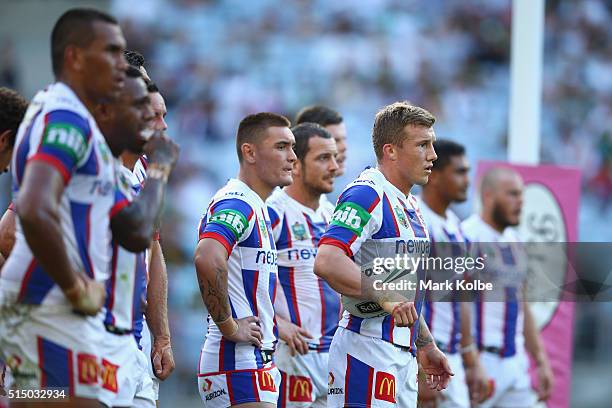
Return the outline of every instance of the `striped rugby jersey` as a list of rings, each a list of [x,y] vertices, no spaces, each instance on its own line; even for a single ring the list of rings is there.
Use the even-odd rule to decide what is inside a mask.
[[[474,305],[475,309],[473,321],[473,326],[474,337],[479,348],[494,347],[500,349],[501,357],[509,357],[524,350],[524,341],[523,330],[524,316],[522,304],[522,292],[527,269],[526,256],[517,234],[513,230],[508,228],[501,234],[485,223],[479,215],[472,215],[461,224],[462,231],[476,251],[483,253],[485,246],[490,251],[493,246],[498,253],[493,256],[488,255],[485,263],[486,271],[493,271],[500,274],[522,275],[523,279],[512,279],[510,284],[500,287],[494,283],[494,290],[501,291],[494,293],[481,291]],[[487,301],[488,296],[495,296],[494,301]]]
[[[338,246],[358,263],[372,261],[372,259],[359,259],[365,243],[369,253],[375,248],[380,257],[394,257],[397,253],[419,256],[423,253],[427,254],[429,249],[429,237],[427,229],[418,209],[417,201],[411,194],[407,196],[385,178],[378,169],[368,168],[354,181],[348,185],[339,197],[331,223],[320,241],[320,245],[325,244]],[[352,315],[345,309],[340,326],[363,335],[378,338],[400,346],[410,347],[414,350],[413,342],[418,330],[418,319],[412,328],[402,327],[395,327],[393,318],[389,315],[371,318],[362,318]],[[415,304],[420,315],[423,298],[422,293],[417,289]]]
[[[17,135],[12,160],[13,201],[16,202],[27,165],[32,161],[42,161],[56,168],[63,178],[65,185],[59,208],[62,236],[73,270],[84,274],[97,281],[106,281],[110,273],[110,249],[111,233],[109,225],[109,215],[117,194],[116,169],[117,163],[94,119],[72,90],[65,84],[58,82],[37,94],[31,102]],[[25,239],[20,223],[17,222],[15,246],[2,271],[1,287],[18,292],[18,302],[38,305],[60,304],[69,305],[60,289],[36,261]]]
[[[228,291],[232,317],[239,319],[251,316],[258,316],[263,336],[263,346],[261,350],[248,343],[238,344],[225,339],[212,319],[208,316],[208,333],[202,353],[218,355],[218,359],[214,361],[204,358],[210,371],[228,371],[240,369],[256,369],[264,367],[264,359],[261,354],[262,350],[274,350],[277,339],[277,333],[273,306],[277,281],[277,255],[267,208],[261,198],[243,182],[237,179],[231,179],[215,195],[199,225],[199,239],[210,238],[216,240],[225,246],[229,254],[228,263]]]
[[[143,306],[146,297],[147,275],[146,255],[144,251],[137,254],[126,250],[113,240],[112,244],[111,275],[107,282],[106,312],[104,321],[105,325],[111,326],[122,331],[133,331],[138,341],[142,328],[144,311]],[[121,200],[117,201],[111,213],[115,214],[128,204],[141,189],[141,183],[135,174],[122,165],[119,171],[119,183],[125,193]]]
[[[431,301],[431,293],[428,292],[425,296],[425,300],[423,314],[425,320],[434,338],[440,344],[444,344],[446,348],[445,352],[454,353],[458,351],[461,336],[460,329],[460,304],[459,299],[451,301]],[[419,208],[427,225],[432,243],[432,250],[430,255],[444,257],[445,254],[437,253],[435,243],[460,243],[467,244],[460,227],[461,220],[449,209],[446,210],[445,217],[442,217],[429,208],[423,200],[419,198]],[[440,249],[448,249],[448,247],[441,246]],[[459,245],[452,248],[454,250],[459,248]]]
[[[341,308],[340,297],[325,281],[314,274],[314,262],[319,241],[329,223],[334,207],[325,197],[321,196],[320,205],[316,211],[303,205],[292,198],[283,190],[277,189],[266,202],[268,206],[276,248],[278,252],[278,270],[279,286],[275,303],[275,310],[278,315],[309,331],[313,338],[308,340],[309,349],[327,353],[339,321]]]

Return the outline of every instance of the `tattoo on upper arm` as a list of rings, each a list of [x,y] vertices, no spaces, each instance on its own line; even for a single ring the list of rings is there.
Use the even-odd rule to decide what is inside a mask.
[[[225,279],[226,272],[224,268],[219,266],[215,268],[215,276],[214,281],[204,278],[198,277],[198,282],[201,294],[204,300],[210,315],[215,322],[222,321],[228,318],[230,314],[227,287],[227,283]]]

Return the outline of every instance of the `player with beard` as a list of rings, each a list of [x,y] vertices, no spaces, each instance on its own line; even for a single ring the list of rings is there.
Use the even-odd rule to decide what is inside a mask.
[[[326,201],[322,205],[321,196],[332,191],[336,172],[339,167],[335,159],[337,152],[335,142],[330,133],[322,127],[313,123],[303,123],[291,128],[296,140],[295,151],[297,158],[293,168],[293,183],[281,190],[276,190],[267,201],[278,257],[278,268],[279,284],[275,304],[276,317],[281,341],[274,357],[282,375],[278,407],[325,407],[327,398],[328,356],[330,344],[337,327],[341,309],[339,295],[323,280],[314,274],[313,268],[319,240],[330,221],[334,207]]]
[[[240,406],[246,408],[276,407],[281,374],[271,358],[277,339],[273,305],[277,283],[277,255],[267,208],[264,202],[276,187],[283,187],[292,183],[292,170],[296,157],[293,148],[295,139],[289,127],[290,123],[285,117],[272,113],[258,113],[244,118],[240,123],[237,134],[237,151],[240,167],[238,178],[230,180],[212,199],[199,225],[199,239],[194,258],[201,295],[208,310],[208,334],[200,355],[198,378],[199,393],[206,407]]]
[[[501,278],[493,282],[494,291],[480,292],[474,306],[474,333],[482,364],[495,383],[493,395],[478,407],[532,407],[536,401],[528,371],[529,365],[525,351],[528,351],[537,364],[538,380],[538,400],[546,400],[550,395],[553,382],[552,372],[528,303],[523,299],[524,281],[527,272],[526,255],[516,232],[510,228],[519,224],[523,198],[523,180],[513,169],[496,167],[484,173],[480,190],[482,206],[481,212],[465,220],[461,225],[462,230],[477,252],[488,254],[484,274],[495,274]],[[503,276],[513,277],[504,281]]]
[[[338,153],[336,159],[339,168],[336,172],[336,176],[342,176],[345,171],[345,166],[347,146],[346,142],[347,136],[346,127],[342,116],[336,111],[323,105],[313,105],[301,109],[296,116],[296,124],[307,123],[317,123],[326,129],[333,137],[336,143]]]
[[[441,301],[432,301],[432,295],[425,299],[423,316],[440,349],[446,354],[449,364],[455,375],[446,390],[440,392],[428,389],[423,382],[419,384],[419,400],[424,403],[428,401],[441,408],[461,407],[470,408],[470,393],[475,401],[482,401],[487,397],[486,389],[488,380],[479,362],[478,352],[473,342],[470,326],[471,318],[471,310],[470,303],[462,301],[458,298]],[[423,186],[420,209],[428,228],[436,256],[443,257],[442,251],[467,248],[467,242],[460,228],[460,220],[449,207],[453,203],[461,203],[467,199],[467,190],[469,186],[469,163],[466,157],[464,146],[449,140],[438,140],[433,144],[438,157],[434,163],[428,183]]]
[[[147,273],[145,278],[147,306],[144,319],[142,314],[136,316],[136,325],[134,333],[139,346],[147,357],[146,372],[142,375],[148,375],[152,380],[153,388],[139,391],[135,403],[153,398],[156,402],[159,398],[159,388],[160,382],[166,379],[173,370],[175,365],[171,345],[171,338],[167,314],[167,297],[168,287],[167,271],[160,242],[160,235],[158,230],[147,254]],[[146,60],[140,53],[128,50],[124,53],[129,64],[139,69],[147,84],[151,106],[154,114],[151,124],[152,129],[162,131],[167,129],[165,118],[167,112],[164,99],[156,85],[150,78],[144,66]],[[147,160],[146,156],[136,154],[126,151],[122,156],[122,160],[125,166],[132,171],[132,181],[135,185],[142,185],[146,182]]]
[[[100,401],[109,406],[156,406],[152,395],[146,400],[133,402],[133,398],[140,390],[153,388],[151,378],[141,375],[146,372],[147,358],[139,351],[133,336],[134,331],[139,329],[137,317],[142,316],[146,289],[145,251],[134,253],[120,247],[117,241],[112,241],[111,276],[107,283],[107,298],[104,322],[107,333],[101,348],[104,358],[102,362],[102,389]],[[178,152],[176,145],[165,137],[152,137],[148,142],[144,134],[149,132],[153,113],[147,88],[139,70],[131,66],[127,70],[125,87],[116,103],[97,105],[94,114],[102,132],[110,139],[126,140],[122,156],[126,153],[141,155],[145,150],[151,159],[149,168],[153,178],[136,198],[142,186],[132,180],[132,171],[120,165],[118,177],[122,187],[122,194],[117,195],[115,204],[110,212],[111,224],[124,217],[126,213],[140,212],[138,206],[144,205],[157,216],[146,223],[148,230],[143,247],[148,247],[154,232],[154,222],[158,219],[167,178],[176,160]]]
[[[402,254],[408,254],[407,248],[413,248],[409,255],[422,256],[429,246],[429,238],[415,198],[409,193],[414,184],[426,184],[436,156],[433,146],[436,137],[433,128],[435,118],[428,111],[405,102],[398,102],[382,108],[376,115],[372,135],[378,167],[366,169],[356,180],[348,185],[339,197],[332,220],[321,241],[315,261],[315,273],[327,281],[331,287],[344,296],[368,303],[369,316],[364,312],[361,317],[346,310],[332,341],[329,357],[328,407],[394,404],[404,407],[415,407],[417,400],[417,360],[427,375],[427,384],[440,390],[445,388],[452,374],[445,356],[437,347],[425,323],[419,317],[423,296],[410,295],[411,299],[397,301],[385,292],[378,293],[362,285],[363,276],[367,276],[366,265],[373,260],[367,256],[368,247],[375,248],[378,257],[399,255],[398,244],[403,244]]]

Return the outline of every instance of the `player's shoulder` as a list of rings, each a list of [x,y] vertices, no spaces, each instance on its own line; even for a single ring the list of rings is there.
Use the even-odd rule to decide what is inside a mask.
[[[319,204],[319,208],[316,212],[327,215],[331,215],[335,209],[335,205],[329,200],[325,194],[324,194],[320,196]]]
[[[385,180],[383,175],[377,169],[367,168],[354,180],[346,186],[340,195],[338,202],[338,205],[348,201],[360,204],[362,207],[367,208],[380,201],[384,193],[384,188]]]
[[[227,184],[217,191],[212,200],[210,208],[213,209],[231,209],[239,211],[248,217],[258,208],[261,206],[261,200],[257,200],[252,197],[253,192],[247,186],[240,182],[237,183],[235,179],[230,179]]]
[[[273,208],[278,212],[280,212],[290,204],[289,196],[280,188],[276,188],[268,198],[266,201],[266,205]]]
[[[74,92],[66,85],[60,82],[48,86],[44,91],[39,92],[33,100],[34,103],[38,103],[44,105],[44,109],[46,112],[55,111],[64,111],[80,117],[84,120],[90,121],[91,114],[78,98]]]

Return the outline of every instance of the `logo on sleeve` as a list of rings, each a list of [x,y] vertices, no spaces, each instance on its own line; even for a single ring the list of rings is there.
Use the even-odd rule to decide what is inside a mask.
[[[349,202],[344,202],[337,207],[333,215],[331,224],[336,225],[350,229],[360,237],[364,227],[371,218],[371,214],[367,211],[357,204]]]
[[[47,125],[44,137],[44,144],[56,147],[66,152],[76,161],[78,161],[83,158],[87,150],[86,138],[77,127],[68,124],[60,123],[51,123]]]
[[[375,390],[375,398],[381,400],[386,401],[392,403],[396,403],[396,383],[395,378],[392,374],[380,371],[376,373]]]
[[[229,228],[235,235],[236,239],[240,239],[247,229],[248,227],[248,221],[244,215],[240,212],[236,210],[230,209],[224,209],[220,210],[213,215],[210,220],[211,223],[217,223],[225,226]]]

